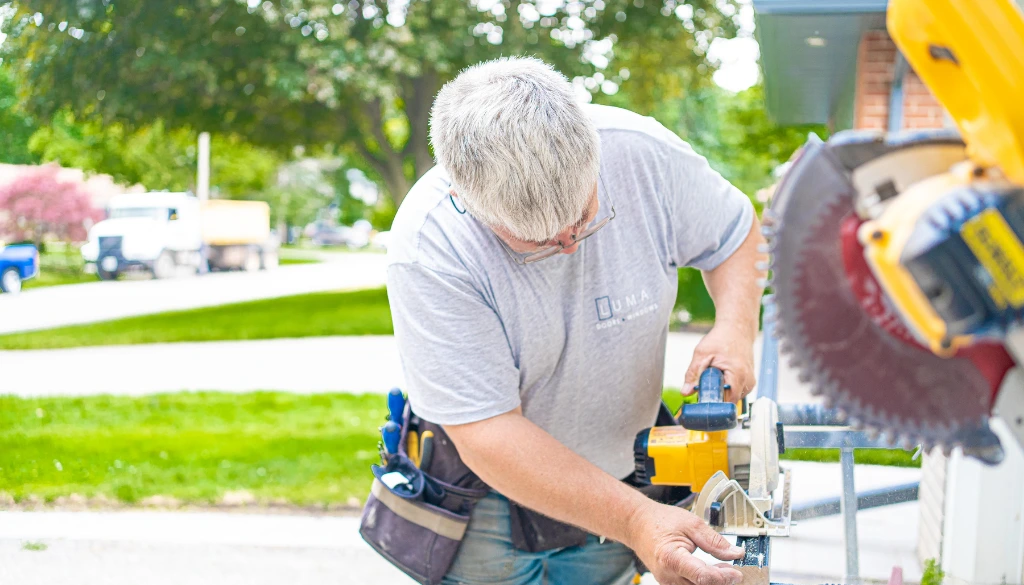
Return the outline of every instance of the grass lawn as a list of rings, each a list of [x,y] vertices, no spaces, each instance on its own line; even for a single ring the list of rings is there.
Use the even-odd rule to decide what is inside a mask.
[[[358,291],[314,293],[204,308],[155,314],[95,323],[0,336],[0,349],[38,349],[123,344],[194,341],[263,339],[336,335],[393,334],[393,329],[385,288]]]
[[[94,275],[81,272],[62,272],[49,271],[44,266],[39,275],[33,278],[23,281],[23,290],[27,290],[37,288],[70,284],[76,284],[90,282],[97,282],[98,278]]]
[[[23,290],[43,287],[88,282],[95,282],[99,279],[94,275],[83,272],[84,262],[77,247],[68,247],[59,243],[49,243],[46,252],[40,254],[40,275],[23,282]]]
[[[289,257],[283,257],[279,259],[279,264],[282,265],[310,264],[313,264],[322,262],[321,260],[313,258]]]
[[[295,504],[344,503],[350,497],[363,498],[371,481],[369,465],[377,460],[377,429],[386,413],[384,396],[335,394],[303,395],[267,392],[236,395],[223,393],[178,393],[145,397],[23,398],[0,397],[0,489],[19,500],[32,495],[48,500],[75,493],[88,497],[102,494],[130,504],[151,495],[173,496],[183,501],[201,503],[214,502],[227,490],[247,490],[261,500],[284,499]]]
[[[246,490],[262,501],[281,500],[300,505],[345,504],[352,496],[362,501],[370,485],[369,465],[377,461],[377,430],[386,415],[385,396],[335,394],[301,395],[272,392],[235,394],[209,393],[179,393],[140,397],[28,398],[0,397],[0,490],[19,500],[32,496],[48,500],[76,493],[88,497],[102,494],[130,504],[152,495],[172,496],[182,501],[201,504],[218,501],[226,491]],[[897,465],[916,465],[905,452],[862,450],[856,454],[858,462]],[[790,450],[782,458],[838,461],[837,450]],[[678,392],[667,391],[666,398],[678,404]]]

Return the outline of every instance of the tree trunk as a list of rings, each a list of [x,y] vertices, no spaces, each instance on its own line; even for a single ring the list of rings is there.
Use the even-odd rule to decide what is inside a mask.
[[[405,91],[406,114],[410,128],[409,140],[403,150],[405,154],[413,156],[414,172],[417,179],[427,172],[435,163],[429,147],[429,123],[430,111],[439,83],[439,78],[436,72],[428,66],[424,66],[421,76],[409,79],[403,84]]]
[[[408,193],[412,186],[413,182],[408,179],[402,171],[401,165],[398,165],[397,171],[391,170],[382,174],[385,184],[387,190],[396,207],[399,207]]]

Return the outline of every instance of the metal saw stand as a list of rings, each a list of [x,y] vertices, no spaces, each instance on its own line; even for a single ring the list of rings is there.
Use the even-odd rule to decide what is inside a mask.
[[[784,427],[784,448],[839,448],[843,487],[838,508],[843,517],[846,558],[845,580],[859,580],[859,552],[857,538],[856,512],[860,509],[917,500],[918,487],[917,483],[896,486],[858,495],[855,490],[854,475],[854,449],[893,449],[884,439],[871,437],[865,432],[846,429],[816,429],[812,427],[827,427],[844,426],[843,418],[835,411],[818,405],[779,405],[779,421]],[[778,343],[774,336],[774,303],[765,302],[764,315],[762,357],[757,395],[777,402],[778,390]],[[792,520],[810,519],[835,513],[834,501],[826,500],[792,509]],[[747,548],[748,555],[736,564],[741,566],[759,558],[767,559],[770,552],[769,537],[763,536],[764,543],[752,543],[750,538],[739,537],[738,544]]]

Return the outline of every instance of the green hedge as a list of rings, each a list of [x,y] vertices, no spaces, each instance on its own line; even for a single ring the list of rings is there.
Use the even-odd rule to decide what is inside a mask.
[[[715,314],[714,304],[705,287],[700,271],[694,268],[683,268],[678,270],[678,289],[674,311],[678,314],[682,311],[689,313],[689,322],[713,322]]]

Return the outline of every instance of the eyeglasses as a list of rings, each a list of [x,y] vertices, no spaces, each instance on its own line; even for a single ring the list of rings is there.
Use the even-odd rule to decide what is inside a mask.
[[[562,252],[565,248],[580,244],[584,240],[588,238],[605,226],[615,217],[615,209],[613,205],[611,209],[611,215],[601,220],[588,228],[579,234],[571,236],[573,243],[569,246],[565,246],[561,244],[551,246],[527,255],[523,257],[513,252],[501,238],[495,235],[512,260],[518,264],[523,265],[534,263],[554,256]]]
[[[611,201],[606,188],[605,190],[606,196],[611,204],[611,215],[590,226],[581,233],[570,236],[573,242],[570,246],[565,246],[561,244],[551,246],[529,254],[524,257],[518,254],[513,252],[503,240],[495,234],[495,236],[513,261],[517,264],[524,265],[534,263],[549,258],[558,254],[568,247],[580,244],[584,240],[588,238],[604,227],[614,219],[616,214],[614,205]],[[599,181],[603,188],[603,180],[599,176]]]

